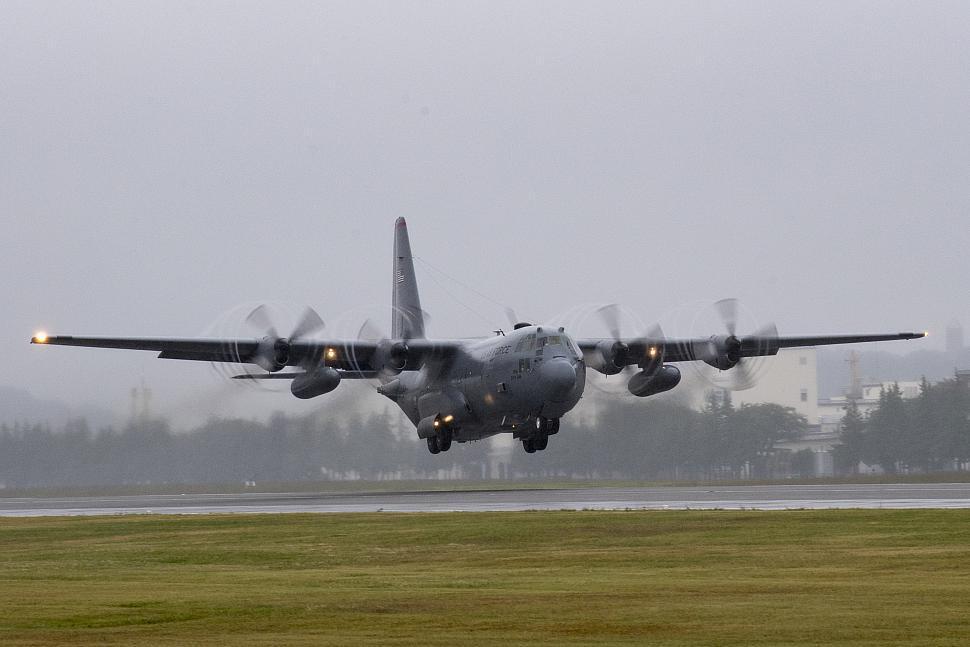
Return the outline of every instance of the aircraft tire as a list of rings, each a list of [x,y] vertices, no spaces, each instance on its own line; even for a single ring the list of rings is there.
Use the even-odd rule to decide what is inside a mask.
[[[551,435],[558,433],[560,426],[560,418],[555,418],[550,420],[548,434]]]
[[[429,436],[427,440],[428,449],[431,454],[438,454],[441,450],[439,446],[438,440],[436,436]]]
[[[450,449],[452,442],[452,436],[450,431],[445,431],[436,439],[439,451],[444,452],[448,451]]]
[[[534,447],[537,451],[541,451],[546,449],[548,444],[548,434],[538,434],[533,440]]]
[[[532,438],[526,438],[522,440],[523,446],[526,453],[536,453],[536,447]]]

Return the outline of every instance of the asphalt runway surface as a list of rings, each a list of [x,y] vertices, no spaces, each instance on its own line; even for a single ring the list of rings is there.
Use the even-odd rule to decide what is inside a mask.
[[[615,488],[537,489],[457,491],[298,493],[169,494],[163,495],[68,497],[0,497],[0,516],[52,516],[75,515],[260,513],[405,512],[644,509],[648,510],[721,509],[739,510],[830,509],[840,508],[893,509],[916,508],[970,508],[970,483],[947,484],[781,485]]]

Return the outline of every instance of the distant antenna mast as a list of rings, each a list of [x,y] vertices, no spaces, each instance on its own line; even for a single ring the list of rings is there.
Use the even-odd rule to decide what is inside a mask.
[[[141,418],[146,421],[150,415],[150,405],[152,394],[151,389],[147,387],[143,380],[141,388],[141,394],[142,398],[141,407]]]
[[[856,400],[862,398],[862,381],[859,372],[860,357],[856,350],[851,350],[846,361],[849,365],[850,381],[849,389],[846,393],[847,398],[851,400]]]

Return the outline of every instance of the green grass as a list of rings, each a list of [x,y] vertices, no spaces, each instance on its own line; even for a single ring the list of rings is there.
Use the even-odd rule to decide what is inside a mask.
[[[930,510],[926,511],[646,512],[571,512],[178,516],[0,519],[0,645],[80,644],[235,645],[323,644],[546,645],[805,645],[970,644],[970,512]]]

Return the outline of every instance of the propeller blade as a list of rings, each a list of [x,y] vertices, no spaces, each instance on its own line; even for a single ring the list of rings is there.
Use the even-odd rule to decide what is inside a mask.
[[[324,322],[317,312],[308,306],[304,311],[299,321],[295,327],[290,337],[291,340],[297,340],[313,334],[324,328]]]
[[[718,300],[714,305],[729,335],[736,335],[738,315],[738,300],[734,298]]]
[[[505,307],[505,314],[511,328],[513,328],[520,321],[517,317],[515,311],[510,307]]]
[[[596,310],[597,313],[606,326],[611,336],[615,340],[621,339],[620,322],[620,308],[619,304],[614,303],[602,306]]]
[[[754,370],[748,359],[742,359],[731,371],[731,382],[728,386],[729,390],[736,391],[746,390],[753,387],[757,381]]]
[[[369,318],[367,318],[362,324],[358,332],[357,339],[361,341],[378,341],[386,337],[380,327]]]
[[[277,331],[271,320],[268,310],[265,304],[260,304],[253,309],[246,318],[245,322],[258,330],[264,332],[268,337],[275,338],[279,336]]]

